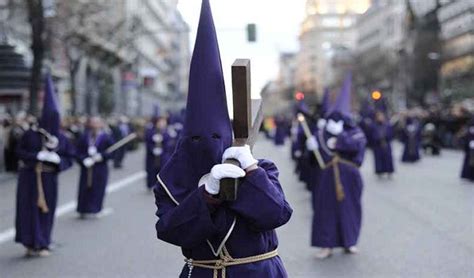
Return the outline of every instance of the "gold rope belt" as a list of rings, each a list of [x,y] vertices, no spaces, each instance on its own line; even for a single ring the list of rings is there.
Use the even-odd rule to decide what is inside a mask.
[[[278,253],[276,249],[270,252],[258,255],[242,258],[233,258],[224,246],[223,252],[220,253],[220,259],[214,260],[201,260],[185,259],[189,269],[188,278],[190,278],[192,274],[193,267],[197,267],[214,270],[213,273],[213,278],[218,278],[219,271],[221,271],[221,278],[226,278],[226,267],[232,266],[252,263],[261,261],[269,259],[278,256]]]
[[[51,173],[56,171],[55,170],[54,168],[43,165],[44,164],[40,162],[36,164],[35,169],[37,184],[38,197],[37,204],[40,209],[42,213],[48,213],[49,211],[45,197],[44,189],[42,179],[42,174],[43,172],[47,172]]]
[[[337,201],[341,202],[345,197],[344,189],[342,184],[339,167],[338,166],[339,163],[345,164],[356,168],[360,167],[356,164],[348,160],[340,158],[340,157],[336,155],[326,166],[325,169],[331,167],[333,168],[335,184],[335,188]]]

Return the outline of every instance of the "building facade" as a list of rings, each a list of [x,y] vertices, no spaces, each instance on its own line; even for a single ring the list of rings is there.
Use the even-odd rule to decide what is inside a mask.
[[[472,97],[474,94],[474,1],[463,1],[459,0],[450,2],[440,8],[438,12],[438,18],[441,24],[441,36],[443,43],[441,60],[442,58],[441,73],[441,86],[443,97],[449,97],[459,98]]]
[[[370,0],[308,0],[306,4],[306,17],[302,23],[300,37],[300,49],[298,56],[297,88],[309,95],[316,95],[321,96],[325,86],[330,86],[340,78],[336,72],[332,69],[332,59],[337,52],[346,52],[345,49],[353,50],[356,46],[357,38],[355,28],[356,19],[369,8]]]
[[[153,104],[158,103],[169,109],[174,109],[173,104],[183,105],[187,88],[187,79],[189,60],[189,29],[177,9],[177,1],[126,0],[108,1],[82,0],[84,1],[43,1],[52,4],[45,7],[45,68],[49,68],[53,74],[65,115],[70,114],[108,114],[147,115],[151,113]],[[32,65],[30,29],[27,6],[23,0],[10,0],[15,5],[8,5],[8,15],[6,20],[2,20],[3,32],[8,42],[18,53],[23,55],[26,66]],[[19,108],[26,108],[28,93],[21,97],[23,104]]]

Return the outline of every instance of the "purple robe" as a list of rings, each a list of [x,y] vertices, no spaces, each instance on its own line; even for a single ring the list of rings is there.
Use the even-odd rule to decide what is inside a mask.
[[[274,140],[274,144],[278,146],[284,145],[286,137],[287,137],[288,133],[288,127],[284,119],[281,119],[277,118],[276,120],[275,118],[275,123],[276,127],[275,128]]]
[[[465,141],[464,145],[464,149],[465,155],[462,170],[461,177],[468,180],[474,181],[474,125],[471,125],[468,129],[468,134],[465,136],[464,141]]]
[[[46,214],[40,210],[37,204],[38,200],[38,194],[37,175],[35,171],[35,167],[39,162],[36,157],[42,148],[42,135],[32,130],[28,130],[23,136],[20,141],[17,149],[17,153],[21,163],[18,175],[18,183],[16,201],[16,221],[15,219],[16,232],[15,241],[24,245],[25,247],[33,249],[41,249],[48,248],[51,242],[51,234],[54,222],[54,216],[57,203],[58,189],[58,173],[72,166],[72,159],[74,152],[72,145],[63,134],[59,134],[59,147],[55,150],[62,160],[59,165],[52,164],[44,162],[42,167],[49,169],[41,174],[42,183],[45,199],[49,210]]]
[[[338,166],[341,181],[345,196],[341,202],[336,199],[334,166],[329,167],[320,171],[319,181],[318,186],[313,188],[313,207],[314,211],[312,229],[312,246],[332,248],[337,247],[343,247],[347,248],[356,245],[359,237],[362,215],[361,198],[363,187],[363,181],[359,170],[356,166],[360,166],[363,160],[366,142],[365,137],[361,129],[357,127],[353,127],[337,136],[337,142],[334,152],[328,148],[326,142],[331,136],[328,132],[320,130],[316,135],[320,148],[320,152],[326,164],[337,154],[343,159],[349,161],[355,165],[350,165],[340,162]]]
[[[170,158],[176,146],[177,134],[173,129],[170,133],[168,129],[160,131],[154,126],[149,126],[145,132],[146,156],[147,187],[151,189],[155,186],[157,180],[156,177],[160,170],[166,163]],[[157,145],[153,139],[153,135],[160,134],[162,138],[161,146],[159,146],[162,150],[162,154],[158,156],[154,155],[153,151]]]
[[[156,227],[158,238],[170,243],[181,247],[184,256],[196,260],[211,260],[216,259],[216,253],[220,245],[223,243],[233,258],[242,258],[262,254],[275,250],[278,245],[275,229],[288,222],[293,211],[286,200],[278,179],[278,170],[272,162],[260,160],[258,169],[248,174],[239,186],[238,199],[234,202],[211,204],[207,200],[204,186],[196,187],[182,198],[183,194],[172,195],[170,188],[175,188],[175,185],[165,185],[162,181],[155,188],[158,221]],[[288,277],[279,256],[258,262],[226,267],[226,278],[249,277]],[[191,277],[213,277],[213,270],[195,267],[194,266]],[[185,264],[179,277],[189,277],[189,267]]]
[[[393,129],[389,123],[379,123],[373,122],[367,130],[368,139],[372,150],[374,155],[375,170],[376,174],[390,173],[394,173],[394,167],[393,162],[391,141],[393,138]]]
[[[420,158],[421,136],[421,127],[419,123],[414,121],[412,124],[415,130],[409,130],[408,125],[403,129],[401,137],[404,146],[402,158],[402,162],[417,162]]]
[[[91,136],[90,131],[87,131],[78,142],[77,149],[77,156],[80,166],[80,177],[78,193],[78,199],[77,212],[82,213],[96,213],[101,212],[106,188],[108,181],[109,170],[107,162],[114,154],[108,154],[104,151],[113,144],[113,140],[111,136],[105,132],[100,132],[95,140]],[[88,157],[88,150],[89,146],[94,146],[97,148],[97,152],[101,154],[103,158],[103,162],[96,163],[89,169],[83,165],[83,160]],[[89,177],[89,171],[92,171],[91,186],[88,185]]]

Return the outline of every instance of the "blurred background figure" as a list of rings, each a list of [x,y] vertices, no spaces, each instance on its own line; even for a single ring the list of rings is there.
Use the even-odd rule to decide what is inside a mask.
[[[124,116],[120,116],[118,121],[112,121],[112,125],[111,123],[110,126],[112,133],[113,138],[116,143],[127,136],[132,133],[132,129],[128,117]],[[129,146],[125,145],[114,152],[113,161],[113,166],[116,170],[122,168],[123,161],[126,155]]]
[[[164,163],[166,158],[163,154],[163,150],[165,143],[166,145],[165,139],[167,128],[166,118],[162,117],[158,105],[155,105],[154,109],[154,113],[151,118],[150,122],[147,126],[145,132],[146,158],[145,164],[147,175],[147,181],[146,185],[149,190],[152,190],[155,185],[157,181],[156,177]]]
[[[107,162],[114,155],[105,151],[114,143],[112,136],[105,130],[103,121],[99,116],[95,116],[88,119],[87,127],[83,135],[79,140],[77,144],[77,158],[81,168],[78,194],[77,211],[83,219],[93,215],[100,216],[97,214],[102,211],[106,188],[109,176],[109,169]]]
[[[474,181],[474,115],[469,122],[465,131],[465,135],[463,136],[464,146],[464,151],[465,155],[463,165],[461,176],[462,178],[467,180]]]
[[[25,112],[20,112],[14,117],[12,123],[8,118],[5,122],[5,129],[4,134],[5,136],[4,143],[5,141],[4,152],[5,170],[8,172],[16,172],[18,169],[18,163],[19,159],[16,152],[18,144],[21,138],[24,134],[29,128],[29,124],[27,121],[27,116]]]
[[[390,177],[394,170],[392,151],[392,144],[391,142],[394,136],[393,128],[392,127],[390,121],[388,121],[385,114],[381,111],[375,111],[375,119],[368,124],[367,129],[367,137],[369,145],[372,150],[374,157],[375,173],[380,176],[386,174]]]
[[[421,133],[422,127],[419,119],[416,114],[410,113],[405,119],[404,125],[402,129],[401,140],[404,146],[403,151],[402,158],[402,162],[417,162],[420,158],[421,137]]]

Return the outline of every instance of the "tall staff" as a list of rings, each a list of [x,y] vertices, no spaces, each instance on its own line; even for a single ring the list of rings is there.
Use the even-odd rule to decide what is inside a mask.
[[[312,136],[311,132],[308,125],[304,115],[300,113],[298,113],[297,118],[298,120],[301,124],[306,137],[309,138]],[[313,153],[321,169],[324,169],[326,166],[322,157],[319,151],[319,149],[315,149],[314,148]]]

